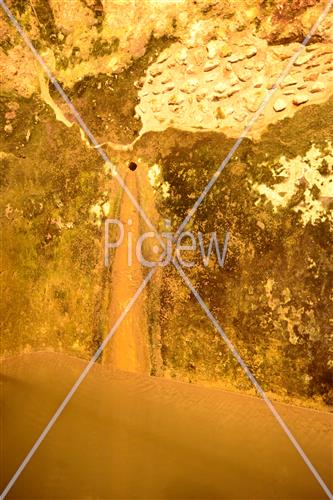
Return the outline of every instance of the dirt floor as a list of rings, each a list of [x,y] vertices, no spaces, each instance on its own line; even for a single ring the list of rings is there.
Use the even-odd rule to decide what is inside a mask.
[[[124,241],[115,252],[112,264],[112,278],[111,301],[109,311],[111,327],[121,314],[141,284],[144,278],[143,270],[136,256],[135,249],[140,233],[139,215],[126,193],[123,191],[119,220],[124,228]],[[128,313],[103,353],[103,363],[116,370],[120,370],[139,373],[150,373],[147,322],[144,305],[147,299],[145,290]],[[138,198],[137,173],[129,171],[126,166],[119,170],[124,177],[126,186],[137,200]]]
[[[105,366],[95,366],[38,450],[7,498],[81,499],[86,498],[135,499],[238,499],[242,498],[303,500],[324,499],[325,495],[283,432],[260,399],[202,387],[131,374],[110,372]],[[6,431],[3,436],[2,451],[5,465],[1,473],[1,488],[7,482],[85,365],[84,361],[56,354],[37,353],[14,358],[3,364],[1,403],[3,409],[2,426]],[[328,486],[333,486],[331,477],[332,459],[330,436],[332,428],[332,414],[278,404],[277,408]]]

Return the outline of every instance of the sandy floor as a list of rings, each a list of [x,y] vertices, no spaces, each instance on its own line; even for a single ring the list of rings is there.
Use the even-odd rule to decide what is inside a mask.
[[[261,400],[251,397],[133,374],[113,373],[98,364],[91,372],[27,467],[7,498],[48,498],[181,499],[315,499],[326,497]],[[46,424],[84,366],[84,361],[50,353],[37,353],[10,359],[3,363],[2,405],[4,409],[2,423],[2,457],[4,464],[1,479],[1,487],[5,485]],[[332,415],[279,404],[278,409],[315,466],[329,486],[332,461],[331,437],[332,433]]]

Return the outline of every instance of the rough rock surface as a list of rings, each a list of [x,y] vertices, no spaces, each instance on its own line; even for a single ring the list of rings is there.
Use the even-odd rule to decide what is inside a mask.
[[[148,0],[123,2],[118,0],[51,0],[47,2],[40,0],[8,0],[7,3],[57,77],[66,87],[70,87],[87,76],[120,72],[133,61],[144,54],[151,38],[170,37],[182,43],[184,58],[188,48],[201,47],[208,44],[210,60],[214,59],[220,39],[227,41],[237,33],[243,38],[247,38],[248,34],[274,45],[286,41],[302,41],[323,9],[326,2],[314,0],[300,0],[291,4],[285,0],[281,0],[272,6],[265,2],[253,2],[249,0],[216,1],[212,0]],[[28,51],[17,34],[8,24],[2,10],[0,10],[0,82],[3,89],[16,88],[21,95],[27,96],[38,90],[38,80],[36,76],[36,67]],[[331,13],[321,25],[316,36],[317,40],[328,44],[333,42],[333,16]],[[250,59],[256,55],[256,44],[245,47],[242,55],[232,52],[226,43],[221,54],[234,60],[245,56]],[[202,64],[199,53],[195,65]],[[207,68],[212,67],[215,63],[209,62]],[[19,65],[24,59],[25,65]]]
[[[95,135],[118,165],[134,160],[141,179],[146,170],[156,192],[149,198],[158,208],[157,223],[167,215],[177,225],[191,206],[275,82],[324,7],[323,1],[307,0],[269,2],[186,0],[147,0],[128,2],[117,0],[11,0],[7,2]],[[329,315],[329,242],[332,236],[332,35],[332,14],[328,16],[279,86],[269,105],[196,215],[192,229],[204,232],[230,230],[232,235],[224,270],[214,263],[191,274],[194,281],[259,380],[276,395],[333,402],[330,386],[333,362]],[[116,218],[121,197],[111,178],[105,175],[96,152],[73,123],[68,110],[46,81],[28,50],[0,11],[0,126],[1,202],[5,294],[1,306],[6,322],[3,351],[50,347],[88,357],[106,332],[109,278],[104,272],[102,261],[102,222],[109,212]],[[150,287],[148,309],[151,324],[153,373],[213,384],[235,383],[242,389],[248,389],[236,365],[184,285],[168,268],[163,271],[163,286]],[[147,202],[146,191],[139,202]]]
[[[221,39],[214,41],[214,60],[210,57],[211,46],[193,46],[185,48],[181,43],[175,43],[161,54],[163,62],[157,61],[148,69],[147,76],[139,93],[140,103],[137,108],[137,113],[143,124],[143,133],[152,130],[162,130],[170,126],[190,130],[221,130],[232,135],[239,134],[256,111],[285,68],[287,59],[291,58],[302,46],[296,43],[290,44],[287,51],[285,46],[270,47],[265,40],[259,39],[251,35],[245,36],[243,32],[239,37],[233,37],[233,43],[229,43]],[[288,76],[280,82],[279,87],[254,127],[254,132],[258,131],[262,132],[269,124],[283,118],[293,116],[298,106],[306,103],[311,104],[325,101],[333,92],[333,49],[331,44],[316,44],[310,46],[310,51],[305,51],[297,59]],[[158,95],[159,108],[153,110],[157,97]],[[165,85],[166,74],[169,83]]]

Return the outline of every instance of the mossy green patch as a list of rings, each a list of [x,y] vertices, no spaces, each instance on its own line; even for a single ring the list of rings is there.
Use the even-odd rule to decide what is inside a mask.
[[[36,98],[28,100],[6,96],[0,100],[0,122],[4,123],[7,109],[16,109],[16,116],[12,118],[13,130],[0,145],[1,170],[2,258],[3,265],[1,314],[4,321],[2,332],[1,353],[6,354],[27,349],[53,348],[88,356],[105,333],[107,326],[108,291],[110,283],[110,270],[103,267],[102,225],[97,225],[90,212],[91,207],[102,201],[110,181],[103,175],[102,162],[95,150],[87,148],[82,141],[77,127],[68,128],[55,120],[52,112]],[[118,201],[110,199],[112,213],[117,210]]]
[[[258,142],[244,141],[198,209],[188,228],[195,236],[200,231],[208,236],[215,230],[222,245],[227,229],[231,234],[225,267],[221,268],[215,258],[207,268],[202,263],[200,252],[196,254],[194,267],[186,270],[193,283],[265,390],[274,392],[282,397],[309,398],[321,398],[329,404],[332,397],[329,381],[333,366],[332,335],[329,330],[329,313],[331,306],[328,291],[331,273],[330,256],[331,228],[327,219],[304,225],[300,214],[293,210],[294,206],[302,202],[304,190],[301,185],[295,196],[287,206],[274,210],[271,204],[252,187],[256,184],[274,185],[279,181],[279,159],[301,157],[314,145],[326,155],[329,140],[333,138],[333,109],[331,100],[325,104],[305,108],[290,119],[271,126]],[[163,314],[161,328],[164,363],[168,370],[183,377],[187,370],[192,380],[224,378],[241,388],[245,375],[230,363],[229,355],[217,333],[213,334],[195,300],[178,290],[176,270],[164,269],[164,293],[161,298]],[[170,130],[165,133],[171,146],[165,149],[161,148],[155,159],[162,168],[163,180],[169,184],[170,198],[160,196],[158,207],[162,217],[171,219],[173,229],[176,230],[232,146],[233,141],[221,134],[196,134],[195,139],[186,133]],[[159,136],[158,143],[163,144],[163,138]],[[173,293],[173,302],[168,298]]]

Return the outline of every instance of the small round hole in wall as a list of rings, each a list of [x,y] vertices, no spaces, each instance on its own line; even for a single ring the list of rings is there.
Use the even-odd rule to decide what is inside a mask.
[[[131,171],[135,171],[137,167],[137,164],[136,163],[131,161],[128,166],[128,167]]]

